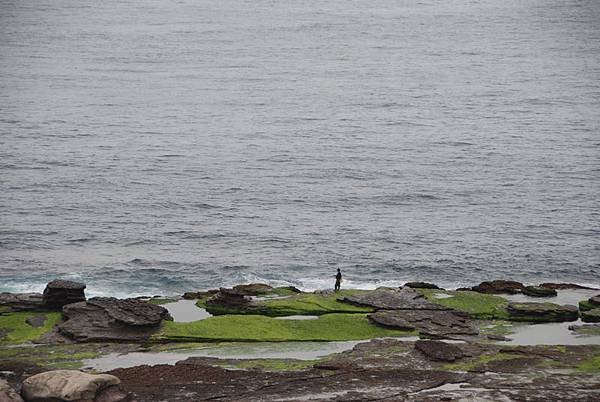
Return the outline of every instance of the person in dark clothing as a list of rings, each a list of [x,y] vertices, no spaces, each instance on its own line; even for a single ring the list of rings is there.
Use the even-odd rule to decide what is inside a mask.
[[[338,292],[340,289],[342,279],[342,275],[340,270],[338,267],[337,272],[337,273],[335,277],[336,279],[334,290],[336,292]]]

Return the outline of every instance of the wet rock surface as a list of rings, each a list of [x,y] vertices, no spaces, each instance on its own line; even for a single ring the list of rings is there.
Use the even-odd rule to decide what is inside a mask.
[[[60,310],[64,305],[85,301],[86,299],[84,291],[86,287],[86,285],[82,283],[63,280],[53,280],[47,284],[43,294],[43,302],[45,307],[49,309],[56,309]]]
[[[523,291],[525,287],[522,283],[516,281],[500,280],[496,280],[492,281],[485,281],[476,286],[472,287],[471,290],[482,293],[495,294],[514,294],[519,293]]]
[[[381,288],[371,292],[342,297],[341,301],[360,306],[364,306],[384,310],[449,310],[449,308],[430,302],[422,295],[413,289],[409,288],[394,289],[388,288]]]
[[[526,286],[522,291],[522,293],[528,296],[533,297],[552,297],[557,296],[557,291],[554,289],[542,287],[532,286]]]
[[[476,400],[488,400],[518,401],[522,400],[539,401],[592,401],[600,397],[600,375],[557,374],[555,369],[578,364],[591,358],[600,351],[599,347],[541,347],[537,346],[512,348],[495,345],[433,341],[406,342],[390,339],[382,339],[356,345],[354,349],[323,360],[306,369],[286,372],[266,372],[254,369],[242,370],[228,370],[210,365],[208,360],[204,359],[173,365],[139,366],[128,369],[119,369],[109,372],[121,379],[123,390],[131,391],[140,402],[163,400],[167,401],[212,400],[235,401],[362,401],[445,400],[450,395]]]
[[[576,289],[593,290],[594,288],[584,286],[576,284],[570,283],[543,283],[538,286],[545,288],[553,289],[558,290],[569,290]]]
[[[477,335],[478,331],[466,313],[453,310],[442,311],[438,310],[380,310],[368,316],[371,321],[379,325],[392,328],[406,330],[417,330],[421,335],[433,337],[451,337],[454,335]]]
[[[77,341],[144,341],[158,330],[162,320],[170,318],[168,312],[164,307],[156,305],[137,299],[94,298],[84,302],[76,303],[64,306],[63,311],[66,321],[58,325],[58,332]]]
[[[441,289],[440,287],[432,283],[424,282],[409,282],[404,284],[404,287],[412,288],[425,289]]]
[[[507,311],[512,319],[527,321],[551,322],[570,321],[578,320],[579,311],[577,307],[569,305],[559,305],[552,303],[521,302],[523,303],[508,303]]]
[[[256,296],[270,293],[274,291],[274,288],[266,284],[258,283],[253,284],[237,285],[232,288],[232,290],[240,294],[247,296]]]
[[[433,340],[420,340],[415,342],[415,348],[425,355],[429,360],[451,362],[465,357],[460,347],[452,344]]]
[[[595,309],[584,311],[581,312],[581,317],[583,321],[588,322],[600,322],[600,308],[595,308]]]

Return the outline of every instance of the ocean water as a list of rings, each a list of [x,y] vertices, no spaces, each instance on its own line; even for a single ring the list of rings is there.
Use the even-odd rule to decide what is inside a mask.
[[[372,287],[419,279],[453,287],[501,277],[528,282],[563,281],[600,285],[600,2],[596,0],[383,0],[379,1],[251,0],[0,0],[0,291],[40,290],[54,277],[86,281],[89,294],[165,294],[254,281],[312,289],[332,286],[336,267],[346,275],[343,286]]]

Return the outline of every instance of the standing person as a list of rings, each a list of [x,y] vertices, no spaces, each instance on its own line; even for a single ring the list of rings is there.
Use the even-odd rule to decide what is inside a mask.
[[[336,279],[334,290],[336,292],[338,292],[340,289],[342,279],[342,275],[340,270],[338,267],[337,272],[337,273],[335,277]]]

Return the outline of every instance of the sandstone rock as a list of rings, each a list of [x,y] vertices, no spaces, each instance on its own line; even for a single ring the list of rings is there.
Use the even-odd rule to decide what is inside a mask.
[[[522,293],[528,296],[533,297],[550,297],[557,296],[557,293],[555,289],[548,288],[544,287],[530,286],[526,286],[522,291]]]
[[[346,296],[340,299],[341,301],[356,305],[363,306],[372,307],[376,309],[393,310],[449,310],[449,308],[428,301],[420,293],[410,288],[395,289],[385,288],[380,288],[373,291],[361,294]]]
[[[573,321],[578,319],[578,311],[577,307],[569,305],[560,305],[552,303],[509,303],[507,310],[512,320],[547,322],[552,322]]]
[[[32,317],[30,317],[26,319],[26,323],[35,328],[37,328],[42,327],[47,319],[47,315],[43,315],[39,314],[41,315],[36,315]]]
[[[85,295],[84,290],[87,286],[85,284],[71,281],[61,280],[54,280],[48,283],[43,293],[43,301],[46,308],[53,309],[60,309],[65,305],[78,302],[85,301]]]
[[[42,373],[29,377],[23,382],[21,394],[26,401],[31,402],[42,401],[56,399],[63,401],[93,400],[100,391],[108,387],[119,384],[120,380],[116,377],[108,374],[93,375],[74,370],[56,370]]]
[[[594,308],[594,309],[586,311],[582,311],[581,314],[582,321],[587,322],[600,322],[600,308]]]
[[[392,328],[404,330],[411,330],[416,329],[421,335],[433,337],[450,337],[458,335],[473,336],[478,334],[478,331],[466,313],[455,311],[425,310],[381,310],[368,316],[369,320],[379,325]]]
[[[431,289],[441,289],[436,285],[431,283],[423,282],[409,282],[404,284],[404,287],[414,288]]]
[[[44,309],[43,297],[41,293],[22,293],[18,294],[10,293],[0,293],[0,306],[4,306],[9,308],[13,311],[21,311],[25,310],[32,311],[38,311]]]
[[[463,358],[464,356],[463,352],[458,346],[441,341],[429,340],[420,340],[415,342],[415,348],[425,355],[429,360],[451,362]]]
[[[191,292],[187,292],[183,294],[182,298],[187,300],[200,299],[210,296],[212,296],[217,293],[219,292],[219,290],[213,289],[211,290],[205,291]]]
[[[9,384],[6,380],[0,378],[0,402],[23,402],[23,399],[19,395]]]
[[[233,287],[233,290],[238,293],[247,296],[256,296],[265,294],[273,292],[274,288],[266,284],[258,283],[253,284],[239,285]]]
[[[168,312],[164,307],[136,299],[103,298],[93,298],[85,302],[74,303],[64,306],[63,313],[67,320],[58,326],[58,331],[68,337],[80,341],[127,341],[136,342],[145,340],[157,331],[163,319],[170,319]]]
[[[230,310],[243,312],[244,311],[249,311],[254,308],[250,297],[243,294],[232,289],[220,288],[219,292],[209,298],[205,303],[207,311],[212,314],[221,314]]]
[[[471,289],[476,292],[493,294],[498,293],[504,293],[513,294],[521,292],[525,287],[522,283],[514,281],[500,280],[496,280],[494,281],[485,281],[476,286],[472,287]]]

